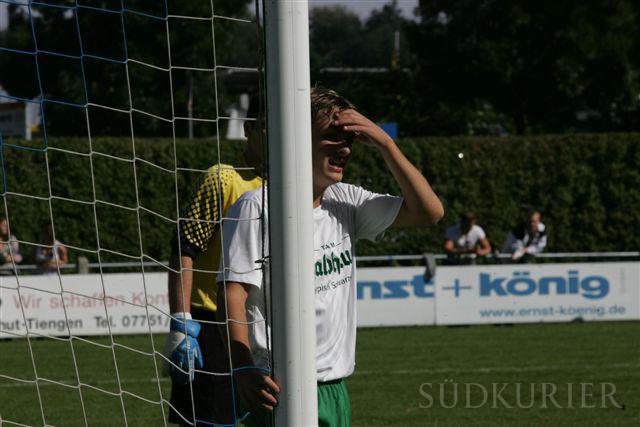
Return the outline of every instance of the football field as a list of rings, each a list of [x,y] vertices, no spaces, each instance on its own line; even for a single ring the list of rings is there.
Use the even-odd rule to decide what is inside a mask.
[[[616,323],[584,323],[501,326],[384,328],[359,330],[356,373],[348,381],[353,413],[353,424],[357,426],[564,425],[640,425],[640,322],[620,322]],[[41,379],[37,388],[34,382],[19,382],[0,377],[0,424],[43,425],[43,415],[48,425],[69,426],[84,425],[85,416],[89,425],[104,426],[125,425],[124,412],[129,426],[163,426],[161,397],[168,399],[169,381],[163,378],[158,385],[150,338],[143,336],[114,337],[115,347],[108,338],[91,339],[93,344],[74,339],[72,353],[68,341],[35,339],[31,341],[36,370]],[[0,340],[0,374],[33,381],[34,368],[26,340]],[[83,384],[81,396],[75,384],[76,370]],[[155,350],[162,349],[163,336],[155,338]]]

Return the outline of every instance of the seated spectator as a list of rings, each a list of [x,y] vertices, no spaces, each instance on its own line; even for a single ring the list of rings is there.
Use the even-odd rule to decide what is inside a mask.
[[[466,212],[460,216],[460,223],[453,226],[447,229],[445,235],[444,249],[448,256],[448,263],[453,264],[459,264],[463,262],[462,259],[466,259],[472,261],[474,257],[462,257],[462,255],[469,254],[474,254],[477,256],[485,256],[491,252],[491,246],[482,227],[476,224],[476,220],[475,215],[471,212]]]
[[[41,246],[37,246],[35,260],[41,274],[51,274],[58,271],[58,267],[62,267],[68,263],[68,255],[67,248],[59,241],[53,239],[53,232],[51,224],[44,224],[40,232],[39,241]]]
[[[6,217],[2,217],[0,220],[0,275],[6,275],[13,274],[13,264],[19,264],[22,260],[22,256],[20,252],[19,244],[15,235],[9,235],[9,225]]]
[[[520,262],[532,262],[537,254],[541,253],[544,249],[547,243],[546,227],[541,221],[541,217],[540,213],[536,211],[532,211],[529,215],[527,221],[520,224],[510,231],[505,242],[502,252],[512,254],[512,260]]]

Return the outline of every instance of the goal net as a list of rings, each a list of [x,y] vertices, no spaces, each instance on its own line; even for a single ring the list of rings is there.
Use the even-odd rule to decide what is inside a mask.
[[[207,215],[225,202],[222,188],[231,171],[239,175],[257,173],[255,166],[241,163],[245,120],[255,122],[256,116],[246,118],[249,97],[263,104],[261,4],[248,0],[168,1],[158,2],[111,0],[0,0],[0,157],[2,177],[2,208],[0,218],[0,425],[168,425],[171,408],[182,423],[195,424],[195,405],[192,398],[181,411],[171,399],[171,380],[163,374],[163,346],[172,316],[167,289],[167,275],[190,270],[193,276],[195,301],[200,309],[208,310],[216,301],[194,282],[215,282],[218,269],[208,257],[219,256],[219,240],[194,255],[205,257],[188,268],[167,263],[172,255],[184,258],[182,238],[189,227],[196,243],[207,246],[212,233],[217,232],[224,215]],[[198,192],[208,181],[216,195]],[[210,375],[230,377],[230,368]],[[192,381],[186,383],[189,397],[195,393]],[[237,407],[234,414],[240,421],[245,414]]]

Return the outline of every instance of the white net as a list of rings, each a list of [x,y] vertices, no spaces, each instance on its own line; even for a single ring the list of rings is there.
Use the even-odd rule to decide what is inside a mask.
[[[167,264],[172,254],[198,256],[191,267],[196,297],[190,301],[206,311],[216,300],[197,284],[215,280],[220,242],[215,236],[223,216],[225,184],[235,176],[259,186],[253,165],[240,163],[248,92],[262,104],[260,7],[249,0],[144,2],[118,0],[0,1],[0,12],[8,15],[9,30],[0,31],[0,117],[10,117],[10,123],[0,123],[3,217],[0,227],[0,411],[0,425],[167,425],[173,407],[173,420],[192,425],[198,418],[192,382],[186,384],[187,403],[179,405],[171,397],[171,381],[162,374],[164,340],[171,320],[166,273],[181,271],[181,264]],[[202,425],[235,424],[234,420],[200,419]],[[208,375],[229,379],[228,361],[226,369]],[[201,323],[216,327],[210,319]]]

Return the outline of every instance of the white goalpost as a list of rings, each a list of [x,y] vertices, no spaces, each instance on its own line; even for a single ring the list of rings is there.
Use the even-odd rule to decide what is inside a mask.
[[[315,359],[315,319],[313,277],[313,247],[310,96],[308,1],[292,0],[265,0],[265,9],[267,99],[268,103],[269,184],[271,280],[274,374],[283,389],[279,405],[275,412],[276,426],[317,426],[316,364]]]

